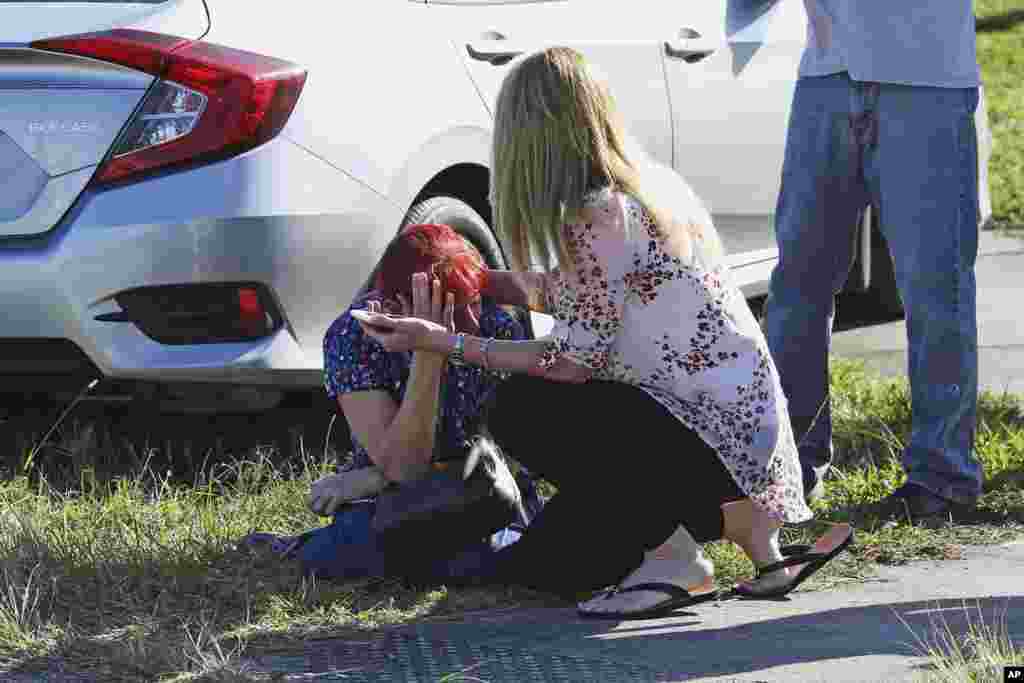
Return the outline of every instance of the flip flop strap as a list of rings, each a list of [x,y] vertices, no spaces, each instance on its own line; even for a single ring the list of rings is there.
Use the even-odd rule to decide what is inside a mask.
[[[643,591],[654,591],[667,594],[674,599],[685,599],[691,597],[690,593],[684,589],[674,584],[662,582],[648,582],[644,583],[635,584],[625,588],[620,588],[610,592],[608,596],[632,592]]]
[[[780,548],[780,553],[785,557],[804,554],[811,552],[812,545],[788,545]]]
[[[798,555],[794,555],[780,561],[758,568],[756,579],[765,574],[773,572],[787,567],[823,561],[829,556],[825,553],[820,553],[811,552]]]

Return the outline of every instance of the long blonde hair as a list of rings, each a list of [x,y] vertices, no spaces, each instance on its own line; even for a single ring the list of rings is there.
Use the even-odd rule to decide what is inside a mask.
[[[555,256],[563,266],[573,267],[562,226],[580,217],[587,194],[605,187],[634,197],[652,217],[657,230],[678,257],[689,258],[694,237],[721,252],[711,221],[666,212],[661,202],[652,202],[641,188],[641,167],[629,155],[638,156],[630,144],[610,91],[576,50],[564,47],[553,47],[526,57],[508,73],[498,94],[494,125],[491,196],[496,229],[516,268],[527,269],[536,264],[549,269]]]

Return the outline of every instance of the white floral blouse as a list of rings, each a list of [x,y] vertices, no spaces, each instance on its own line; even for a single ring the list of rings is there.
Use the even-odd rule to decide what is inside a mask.
[[[571,273],[554,270],[541,279],[545,291],[540,297],[556,320],[540,365],[547,369],[563,358],[590,369],[592,378],[635,384],[667,408],[681,423],[698,434],[716,452],[742,491],[782,523],[797,523],[813,516],[805,503],[797,450],[777,372],[760,328],[740,291],[732,284],[725,264],[707,268],[670,256],[647,211],[633,197],[606,189],[591,195],[586,202],[588,223],[566,224],[569,249],[581,265]]]

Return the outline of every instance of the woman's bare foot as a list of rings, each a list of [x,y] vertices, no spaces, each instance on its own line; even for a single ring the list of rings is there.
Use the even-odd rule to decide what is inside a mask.
[[[770,593],[780,590],[791,583],[808,564],[804,563],[784,568],[764,574],[757,579],[745,581],[738,584],[737,588],[744,593],[753,595]],[[810,553],[825,555],[831,553],[849,539],[853,531],[852,527],[847,524],[836,524],[809,548]]]
[[[724,521],[724,536],[741,547],[756,567],[766,567],[784,559],[780,550],[778,539],[781,524],[749,499],[743,499],[722,506]],[[791,583],[808,564],[804,563],[768,572],[757,579],[738,584],[737,590],[747,594],[768,594],[780,590]],[[808,552],[826,554],[833,551],[849,539],[853,531],[849,524],[837,524],[811,546]]]
[[[748,498],[728,503],[722,506],[723,520],[723,537],[739,545],[755,566],[766,566],[782,559],[778,539],[781,524]]]
[[[699,561],[682,567],[676,561],[656,560],[648,560],[621,583],[619,590],[646,583],[667,583],[678,587],[695,597],[712,593],[715,588],[712,565],[705,557]],[[580,611],[589,615],[599,615],[603,614],[628,616],[634,613],[640,613],[655,608],[675,597],[660,590],[637,590],[628,592],[603,593],[578,605]]]
[[[681,527],[662,546],[648,553],[643,564],[620,583],[618,590],[647,583],[667,583],[684,590],[694,597],[710,594],[715,588],[713,563],[705,557],[685,528]],[[603,593],[578,605],[580,612],[589,615],[620,615],[625,616],[644,612],[665,603],[675,597],[658,590],[638,590],[626,592]]]

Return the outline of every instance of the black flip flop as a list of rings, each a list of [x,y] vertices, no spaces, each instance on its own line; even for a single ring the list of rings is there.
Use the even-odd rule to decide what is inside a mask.
[[[759,568],[754,577],[755,581],[763,575],[791,566],[806,565],[790,582],[775,589],[764,591],[753,591],[738,585],[731,590],[730,596],[752,599],[775,599],[787,595],[850,545],[854,538],[854,531],[851,527],[849,536],[831,551],[827,553],[812,552],[810,545],[793,545],[779,548],[784,560]]]
[[[581,609],[577,611],[581,617],[597,619],[632,620],[655,618],[681,608],[713,600],[719,597],[720,593],[716,589],[704,594],[693,595],[676,585],[663,582],[648,582],[633,585],[625,588],[617,588],[609,591],[603,596],[606,598],[624,593],[647,590],[665,593],[670,597],[664,601],[651,607],[632,612],[588,612]]]

